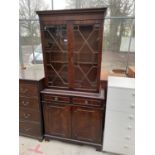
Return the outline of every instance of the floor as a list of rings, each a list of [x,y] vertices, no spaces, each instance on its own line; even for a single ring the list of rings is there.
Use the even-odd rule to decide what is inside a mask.
[[[83,145],[83,146],[67,143],[62,142],[54,140],[52,140],[48,142],[42,141],[44,142],[40,142],[37,140],[32,139],[24,137],[20,137],[19,140],[19,155],[54,155],[112,155],[112,154],[100,152],[96,151],[95,148]]]

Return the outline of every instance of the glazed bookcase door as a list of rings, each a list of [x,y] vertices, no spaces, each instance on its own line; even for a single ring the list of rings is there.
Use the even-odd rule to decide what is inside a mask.
[[[98,75],[99,68],[98,64],[100,64],[100,60],[99,56],[100,52],[99,45],[101,39],[100,36],[100,24],[92,24],[94,23],[88,24],[83,24],[79,23],[81,24],[73,24],[74,44],[73,56],[74,76],[74,88],[78,90],[94,91],[98,91],[98,79],[99,73]]]
[[[102,30],[103,22],[96,23],[92,21],[87,22],[83,21],[78,22],[78,21],[69,21],[65,24],[56,24],[58,25],[51,24],[44,27],[43,33],[44,39],[43,38],[44,54],[44,63],[46,78],[46,83],[48,87],[75,90],[95,92],[99,92],[100,75],[102,44]]]
[[[60,25],[56,25],[44,26],[44,56],[46,61],[45,64],[46,71],[47,85],[49,87],[55,87],[60,88],[58,87],[64,88],[68,88],[68,55],[67,46],[68,42],[67,31],[67,25],[63,24],[58,24]]]

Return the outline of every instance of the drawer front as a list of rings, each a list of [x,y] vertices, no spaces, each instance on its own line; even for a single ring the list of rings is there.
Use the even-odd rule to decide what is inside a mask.
[[[134,150],[133,145],[132,147],[129,143],[117,141],[118,140],[112,140],[114,141],[109,141],[105,143],[103,143],[103,151],[112,152],[113,153],[127,155],[134,155]]]
[[[20,95],[23,96],[38,96],[38,92],[37,85],[29,84],[25,84],[21,83],[23,84],[20,83],[19,90]]]
[[[27,109],[23,108],[20,108],[19,113],[20,120],[24,120],[35,121],[39,122],[40,120],[40,113],[38,111],[34,110]]]
[[[116,142],[122,145],[120,147],[123,149],[122,147],[124,146],[125,147],[124,144],[130,144],[128,145],[134,144],[134,115],[132,114],[125,113],[121,112],[106,110],[105,126],[104,137],[104,144],[106,148],[109,147],[109,143],[111,143],[111,145],[117,145],[112,142]],[[118,153],[122,153],[120,152],[115,152]],[[105,151],[109,151],[111,150],[107,150]],[[127,148],[123,148],[125,149]]]
[[[59,96],[55,95],[43,94],[43,100],[45,101],[49,101],[47,102],[51,101],[60,102],[64,102],[65,104],[65,102],[69,103],[70,102],[70,98],[65,96]]]
[[[128,89],[112,88],[108,88],[107,101],[107,103],[106,108],[110,110],[120,111],[125,112],[132,112],[134,110],[135,106],[135,102],[134,97],[135,99],[134,95],[135,96],[134,90]]]
[[[73,98],[72,101],[73,99],[73,104],[82,105],[87,106],[98,107],[102,107],[103,104],[101,100],[96,100],[85,98]]]
[[[19,100],[19,106],[22,107],[34,109],[39,110],[39,102],[37,98],[30,98],[24,97],[20,97]]]
[[[19,133],[22,134],[28,135],[36,137],[41,136],[41,126],[42,125],[28,122],[19,122]]]

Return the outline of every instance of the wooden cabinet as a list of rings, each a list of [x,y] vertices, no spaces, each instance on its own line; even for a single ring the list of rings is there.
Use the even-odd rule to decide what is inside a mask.
[[[101,144],[102,134],[103,127],[102,124],[103,111],[101,110],[95,110],[90,108],[78,107],[73,107],[72,112],[72,137],[78,140],[91,142],[96,143],[97,143]]]
[[[45,132],[46,134],[58,136],[70,138],[71,136],[71,126],[70,128],[71,120],[71,111],[69,106],[62,105],[56,104],[51,104],[45,103],[44,106],[44,114],[45,128]]]
[[[102,146],[102,139],[104,116],[105,105],[105,101],[104,92],[100,93],[101,94],[95,93],[84,93],[75,91],[53,90],[45,89],[41,91],[42,97],[42,99],[45,129],[45,139],[47,139],[54,138],[78,143],[82,144],[86,144],[94,146],[98,148]]]
[[[44,116],[45,130],[45,139],[54,138],[82,144],[88,144],[97,147],[98,149],[102,147],[102,139],[104,116],[105,101],[104,90],[100,90],[100,73],[101,67],[103,28],[104,18],[107,8],[95,8],[93,9],[84,9],[64,10],[42,11],[37,11],[38,16],[39,14],[41,37],[43,53],[45,74],[45,89],[41,91]]]
[[[46,87],[50,88],[54,88],[85,91],[95,92],[99,92],[100,84],[100,75],[101,65],[102,47],[103,25],[104,21],[103,20],[106,13],[106,8],[98,8],[94,9],[83,9],[65,10],[43,11],[37,11],[40,21],[41,35],[43,52],[46,83]]]
[[[119,77],[109,77],[108,80],[108,88],[107,99],[106,112],[105,127],[103,143],[103,150],[115,153],[129,155],[134,155],[134,144],[135,146],[134,139],[134,133],[135,127],[134,123],[135,123],[134,119],[135,115],[134,108],[135,105],[134,100],[134,96],[135,92],[134,87],[134,80],[133,78]]]
[[[33,67],[20,72],[19,89],[19,133],[21,136],[25,136],[41,140],[43,139],[43,131],[42,112],[42,108],[40,100],[40,90],[44,89],[43,88],[43,80],[44,80],[42,71],[38,72],[39,75],[34,75],[34,69]]]

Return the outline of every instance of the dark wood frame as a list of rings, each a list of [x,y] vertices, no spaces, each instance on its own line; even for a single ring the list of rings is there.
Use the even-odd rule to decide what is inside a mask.
[[[59,90],[45,89],[42,92],[41,90],[42,98],[42,102],[44,118],[45,130],[45,134],[44,136],[46,141],[48,141],[51,139],[56,139],[61,140],[65,142],[70,142],[83,145],[83,144],[92,146],[96,148],[96,150],[100,151],[102,150],[103,132],[104,128],[105,112],[106,103],[105,100],[105,92],[103,89],[99,92],[101,93],[86,93],[74,91]],[[72,121],[75,121],[73,112],[75,108],[79,109],[80,108],[84,109],[84,111],[93,111],[98,115],[102,114],[102,116],[94,123],[97,123],[100,127],[100,129],[98,128],[95,129],[96,133],[95,131],[92,136],[91,134],[90,137],[100,135],[96,140],[92,140],[92,142],[88,140],[89,141],[82,139],[74,138],[73,134],[73,130],[76,130],[76,127],[74,126]],[[50,123],[48,119],[45,118],[48,116],[46,116],[48,112],[45,110],[45,106],[47,106],[47,104],[54,106],[54,107],[65,106],[65,107],[70,109],[70,115],[69,132],[65,137],[58,135],[50,134],[46,132],[46,126]],[[95,106],[95,103],[91,105],[77,104],[76,105],[72,98],[76,98],[80,99],[80,98],[88,100],[96,100],[100,102],[102,104],[99,106]],[[50,99],[47,101],[44,96],[44,95],[64,97],[68,97],[69,98],[68,102],[65,101],[61,102],[57,101],[58,102],[53,101]],[[84,122],[82,117],[79,114],[79,119],[81,119],[81,123],[88,123],[89,125],[89,120],[86,122]],[[60,129],[56,129],[57,133],[61,133]],[[64,126],[67,126],[65,125],[67,124],[63,123]],[[58,118],[55,118],[55,122],[56,120]],[[98,123],[96,122],[99,121]],[[69,135],[71,136],[66,136]]]
[[[102,40],[104,16],[106,15],[107,8],[92,8],[90,9],[80,9],[44,11],[37,11],[38,16],[39,15],[41,35],[43,54],[45,74],[45,88],[42,92],[41,90],[43,111],[45,127],[45,140],[54,139],[59,139],[63,141],[72,142],[80,144],[85,144],[93,146],[100,150],[102,149],[102,142],[104,126],[105,106],[105,91],[100,89],[100,75],[101,69],[102,47]],[[98,26],[97,39],[98,39],[97,46],[97,51],[95,48],[95,54],[92,52],[95,55],[97,52],[97,58],[94,56],[96,61],[96,68],[95,75],[97,80],[95,80],[95,88],[91,87],[84,86],[84,89],[79,88],[75,87],[75,70],[74,66],[73,57],[75,45],[75,40],[73,26],[77,24],[82,25],[91,25],[93,30],[95,24],[99,25]],[[47,27],[53,25],[66,25],[68,44],[67,42],[68,65],[69,65],[67,77],[69,81],[69,86],[65,88],[61,88],[60,86],[54,86],[50,87],[48,84],[48,76],[47,63],[48,59],[47,58],[45,45],[47,40],[46,40],[44,31],[47,31]],[[73,124],[73,120],[77,122],[77,127],[79,131],[77,135],[75,135],[77,131]],[[78,119],[75,118],[75,114],[78,109],[83,109],[78,114]],[[63,110],[63,108],[66,108],[70,114],[67,115]],[[88,130],[89,134],[82,132],[84,129]],[[95,128],[90,124],[92,118],[93,122]],[[52,109],[46,107],[50,104]],[[77,103],[75,102],[74,98],[77,98]],[[53,102],[53,95],[56,96]],[[83,99],[87,102],[84,102],[80,99]],[[83,115],[85,116],[85,120],[83,120]],[[59,121],[62,123],[55,123]],[[50,96],[45,96],[47,94]],[[82,125],[82,129],[80,130]]]
[[[45,76],[46,83],[46,87],[56,89],[63,89],[76,90],[94,92],[99,92],[100,86],[100,76],[101,68],[102,48],[102,43],[103,25],[104,17],[106,13],[107,8],[93,8],[89,9],[79,9],[63,10],[43,11],[39,11],[35,12],[39,15],[40,23],[41,37],[42,45],[44,62]],[[85,88],[75,88],[74,84],[74,80],[75,74],[74,76],[73,57],[74,41],[73,28],[73,24],[96,24],[97,22],[100,26],[99,27],[99,34],[98,53],[98,58],[97,63],[98,61],[97,68],[97,84],[96,88],[88,89],[87,87]],[[68,71],[68,78],[69,84],[68,88],[54,87],[55,86],[49,87],[48,82],[48,77],[47,79],[48,74],[46,65],[47,61],[46,54],[44,53],[45,49],[45,39],[44,30],[45,26],[52,25],[60,24],[64,24],[67,26],[68,44],[68,66],[69,64]]]

